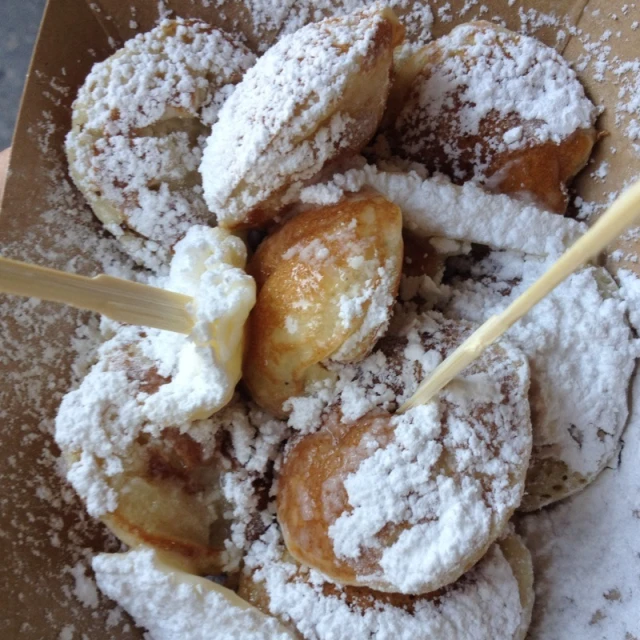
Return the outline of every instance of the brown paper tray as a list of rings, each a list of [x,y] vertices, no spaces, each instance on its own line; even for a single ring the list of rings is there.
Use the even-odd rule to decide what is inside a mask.
[[[125,614],[118,623],[109,605],[83,606],[76,595],[91,605],[95,597],[90,587],[82,594],[83,581],[73,578],[73,566],[86,554],[114,546],[101,525],[91,521],[71,489],[58,478],[53,462],[57,453],[50,434],[51,421],[61,396],[69,384],[71,363],[74,353],[71,342],[77,323],[88,319],[77,312],[62,313],[54,305],[33,305],[6,299],[0,301],[3,316],[0,357],[0,414],[2,418],[0,469],[1,520],[0,525],[0,638],[58,638],[63,632],[74,638],[142,638],[142,632],[132,627]],[[105,58],[126,39],[153,26],[162,7],[154,0],[49,0],[32,60],[15,133],[10,171],[0,215],[0,248],[1,254],[55,267],[72,269],[91,275],[103,268],[91,248],[65,241],[65,226],[88,229],[97,239],[102,232],[89,213],[84,215],[73,190],[65,184],[66,166],[62,145],[70,123],[70,104],[93,63]],[[614,119],[616,92],[608,82],[595,82],[586,75],[582,78],[593,98],[607,108],[598,126],[611,133],[597,147],[593,163],[609,162],[609,176],[605,184],[590,179],[587,170],[575,185],[578,193],[588,201],[605,202],[609,192],[619,190],[628,178],[640,172],[640,159],[630,149]],[[583,52],[584,33],[601,34],[603,26],[602,18],[610,15],[614,4],[605,0],[532,0],[528,3],[493,0],[485,17],[498,13],[512,29],[521,27],[519,11],[523,6],[541,13],[554,13],[566,24],[582,29],[582,37],[565,38],[558,47],[569,60],[576,61]],[[223,28],[242,31],[251,46],[267,45],[277,37],[275,30],[255,32],[247,9],[229,0],[219,8],[203,0],[174,0],[164,3],[165,9],[183,17],[198,17]],[[629,26],[640,18],[640,5],[631,5],[628,14],[616,23],[623,34],[609,43],[622,59],[634,58],[640,38]],[[478,5],[450,23],[437,20],[437,2],[432,2],[435,16],[434,35],[446,32],[457,22],[468,21],[478,14]],[[557,45],[556,27],[543,27],[535,34],[552,46]],[[453,0],[450,13],[457,17],[465,1]],[[637,253],[635,243],[624,244],[625,252]]]

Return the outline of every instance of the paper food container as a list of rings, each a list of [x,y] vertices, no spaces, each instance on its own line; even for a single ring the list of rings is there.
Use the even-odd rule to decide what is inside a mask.
[[[142,638],[143,632],[98,592],[86,569],[93,552],[118,548],[101,524],[90,519],[72,489],[60,477],[51,423],[71,377],[75,337],[98,326],[90,316],[55,305],[1,297],[0,368],[0,506],[0,638],[123,639]],[[204,0],[128,0],[49,0],[36,46],[14,137],[10,169],[0,217],[0,252],[5,256],[90,275],[106,269],[103,257],[114,244],[90,213],[68,179],[62,141],[70,126],[70,105],[92,65],[108,56],[127,39],[152,27],[161,13],[198,18],[245,35],[249,46],[264,48],[277,37],[279,25],[299,2],[247,3],[254,9],[261,4],[275,4],[272,23],[255,28],[251,10],[235,3]],[[587,203],[602,204],[640,170],[640,153],[633,143],[633,110],[640,106],[620,90],[633,84],[633,68],[623,69],[623,62],[633,60],[640,50],[640,5],[604,0],[550,0],[474,2],[450,0],[446,4],[432,1],[434,37],[447,32],[457,23],[500,16],[508,27],[517,31],[526,25],[529,32],[560,50],[576,67],[593,101],[606,107],[597,127],[609,134],[598,143],[591,163],[574,184],[576,191]],[[614,566],[639,560],[640,501],[638,497],[634,540],[629,539],[628,557],[585,557],[582,567],[567,567],[575,580],[589,581],[589,564],[611,564],[611,583],[592,585],[594,600],[586,604],[574,603],[576,616],[592,617],[594,637],[635,639],[640,633],[640,585],[616,585]],[[615,598],[627,606],[633,600],[639,617],[636,629],[615,626]],[[635,270],[636,242],[622,241],[622,255],[630,260],[612,263],[614,270],[622,265]],[[568,606],[539,595],[534,620],[544,608]],[[593,603],[610,589],[619,590],[598,609]],[[625,439],[640,437],[637,429]],[[544,563],[538,564],[535,571],[545,571]],[[557,638],[566,638],[559,629]]]

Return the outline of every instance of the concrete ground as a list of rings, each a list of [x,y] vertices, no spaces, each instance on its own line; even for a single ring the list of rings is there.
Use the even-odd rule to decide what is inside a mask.
[[[45,4],[45,0],[0,0],[0,150],[10,144],[16,117],[32,50]]]

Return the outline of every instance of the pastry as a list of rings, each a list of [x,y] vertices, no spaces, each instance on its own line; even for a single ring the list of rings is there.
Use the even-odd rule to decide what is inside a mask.
[[[359,152],[375,133],[383,113],[389,88],[393,49],[402,41],[403,29],[390,9],[375,4],[372,8],[310,24],[290,35],[285,36],[262,56],[257,63],[245,76],[229,100],[224,105],[207,141],[200,169],[207,203],[221,225],[230,228],[263,226],[276,217],[286,201],[296,197],[286,192],[295,189],[296,183],[314,178],[327,164]]]
[[[204,202],[198,169],[204,141],[223,101],[254,60],[253,54],[226,34],[199,20],[164,20],[151,31],[137,36],[106,60],[95,65],[79,91],[72,110],[72,128],[67,137],[66,146],[70,174],[96,215],[105,226],[139,262],[155,270],[165,267],[170,260],[172,248],[193,224],[214,224],[215,219]]]
[[[243,379],[255,401],[275,415],[284,416],[290,411],[284,405],[289,398],[304,394],[307,385],[326,377],[325,359],[340,362],[357,361],[368,354],[387,327],[398,289],[403,253],[401,212],[399,208],[370,189],[335,204],[303,212],[288,222],[260,245],[248,268],[258,286],[258,299],[249,319],[248,340],[244,360]]]
[[[442,171],[459,183],[473,179],[493,191],[512,194],[558,213],[564,213],[568,200],[566,184],[586,165],[597,137],[594,125],[597,112],[568,63],[554,50],[533,38],[515,33],[491,23],[481,21],[458,26],[449,34],[427,45],[412,56],[399,62],[398,81],[392,91],[398,93],[391,104],[398,113],[386,114],[389,121],[388,140],[396,153],[424,164],[433,171]]]

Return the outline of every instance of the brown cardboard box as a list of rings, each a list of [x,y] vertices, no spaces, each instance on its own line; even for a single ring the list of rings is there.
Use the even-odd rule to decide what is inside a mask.
[[[53,638],[142,638],[142,632],[128,625],[126,615],[117,623],[102,597],[98,605],[95,592],[72,569],[85,552],[113,547],[102,526],[91,521],[72,491],[59,479],[54,467],[55,450],[50,433],[50,422],[69,381],[73,351],[71,341],[76,324],[88,318],[71,310],[62,315],[54,305],[33,305],[3,299],[0,362],[0,413],[2,417],[0,469],[1,494],[0,549],[0,638]],[[70,125],[70,104],[93,63],[106,57],[118,46],[137,32],[151,28],[163,8],[183,17],[198,17],[216,25],[242,31],[251,45],[267,44],[277,37],[275,30],[254,32],[248,10],[227,0],[221,9],[204,0],[171,0],[165,3],[148,0],[49,0],[32,63],[15,134],[9,175],[0,218],[0,249],[4,255],[94,275],[102,268],[88,247],[78,255],[78,244],[63,242],[65,225],[79,218],[77,194],[65,185],[64,136]],[[552,46],[558,46],[569,60],[576,61],[585,53],[584,44],[590,34],[593,43],[606,28],[621,32],[606,43],[623,59],[631,59],[640,42],[640,31],[632,31],[631,24],[640,18],[640,5],[630,5],[625,15],[618,3],[607,0],[532,0],[528,2],[493,0],[483,18],[500,15],[512,29],[520,29],[524,7],[557,16],[566,32],[570,24],[583,31],[579,36],[557,40],[557,26],[543,26],[534,33]],[[577,190],[586,200],[604,202],[608,192],[620,190],[625,180],[640,172],[640,160],[630,149],[630,142],[619,134],[625,123],[615,123],[616,90],[610,84],[612,69],[606,69],[604,82],[593,81],[587,71],[583,79],[592,97],[607,108],[598,125],[612,134],[598,145],[593,162],[609,162],[609,174],[606,185],[589,178],[587,169],[577,183]],[[479,16],[479,3],[460,16],[465,0],[452,0],[450,12],[454,21],[438,20],[438,2],[432,2],[435,16],[434,36],[449,31],[454,24]],[[101,232],[89,213],[78,223],[98,238]],[[635,253],[633,242],[624,249]],[[80,605],[77,595],[90,606]]]

